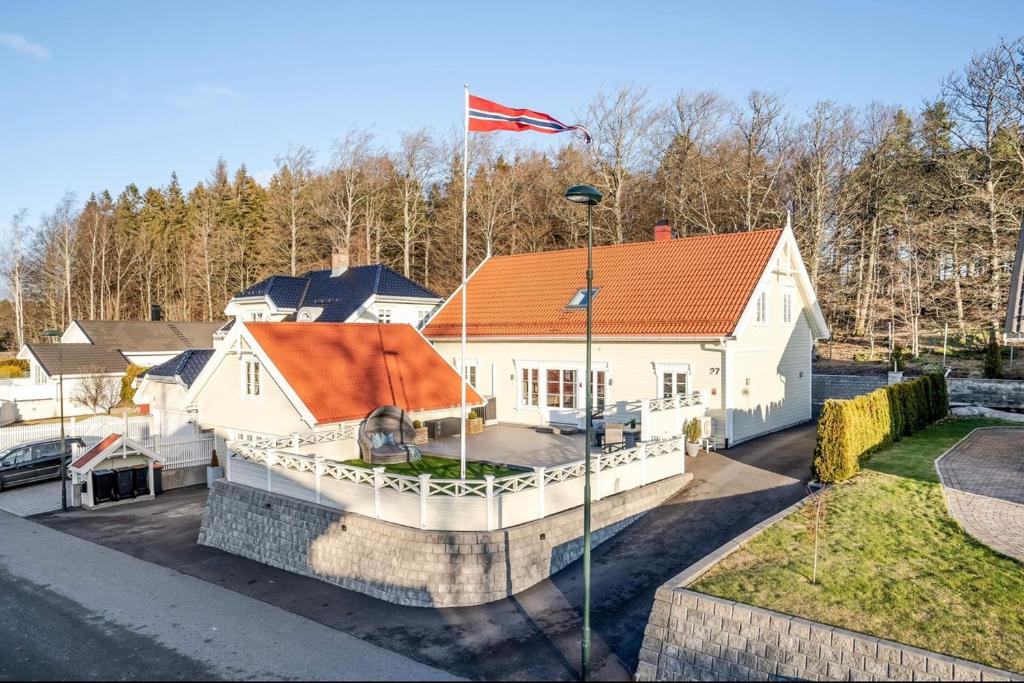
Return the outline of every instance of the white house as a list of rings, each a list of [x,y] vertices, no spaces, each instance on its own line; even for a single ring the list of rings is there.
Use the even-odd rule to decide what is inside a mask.
[[[236,323],[192,381],[182,381],[173,389],[165,378],[147,377],[137,393],[136,402],[154,402],[161,392],[178,391],[188,384],[179,402],[203,429],[213,429],[221,440],[242,440],[315,432],[345,437],[325,444],[323,456],[346,460],[359,457],[354,435],[359,423],[378,407],[395,405],[422,421],[458,416],[462,385],[458,375],[415,328],[409,325],[283,322],[279,323]],[[467,386],[468,402],[480,406],[482,398]],[[183,365],[178,379],[188,372]]]
[[[659,226],[653,241],[594,248],[593,329],[593,390],[596,408],[612,418],[636,417],[637,400],[697,394],[704,403],[718,444],[725,447],[811,419],[811,360],[814,340],[830,335],[791,228],[672,239],[668,226]],[[532,425],[583,422],[586,300],[586,249],[490,257],[469,277],[467,303],[467,379],[484,397],[493,397],[498,421]],[[460,362],[461,287],[430,319],[422,331],[454,367]]]
[[[418,327],[443,300],[435,293],[381,264],[349,267],[347,253],[335,252],[332,269],[311,271],[301,276],[272,276],[235,295],[226,306],[225,313],[230,317],[244,321],[263,322],[295,321],[304,322],[362,322],[407,323]]]
[[[91,377],[94,390],[98,382],[119,391],[120,381],[130,364],[146,367],[164,363],[189,348],[212,348],[214,334],[222,322],[128,321],[93,321],[73,320],[61,336],[61,343],[28,343],[18,353],[18,358],[29,362],[28,377],[0,380],[0,401],[12,406],[19,421],[57,417],[60,413],[59,388],[62,375],[64,387],[64,416],[80,416],[94,413],[93,409],[79,399],[81,386]]]

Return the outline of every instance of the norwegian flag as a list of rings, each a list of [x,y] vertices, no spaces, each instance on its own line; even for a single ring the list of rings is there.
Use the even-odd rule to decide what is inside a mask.
[[[468,130],[472,132],[487,132],[505,130],[518,132],[531,131],[550,134],[571,131],[577,131],[581,133],[586,144],[591,142],[589,131],[582,125],[567,125],[546,114],[527,109],[510,108],[471,94],[468,99]]]

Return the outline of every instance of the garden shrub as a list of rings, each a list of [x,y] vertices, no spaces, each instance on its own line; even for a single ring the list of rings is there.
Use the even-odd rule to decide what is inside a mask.
[[[817,443],[812,468],[815,478],[824,483],[834,483],[850,478],[858,472],[863,459],[874,452],[945,417],[948,412],[948,395],[944,377],[939,374],[931,374],[879,389],[852,399],[826,401],[818,421]]]
[[[29,370],[29,361],[10,358],[0,360],[0,378],[14,378],[26,376]]]
[[[135,390],[132,385],[135,379],[148,368],[132,364],[127,367],[125,376],[121,380],[121,398],[122,404],[129,403],[133,401]]]
[[[988,345],[985,352],[983,373],[985,378],[993,379],[998,378],[1002,375],[1002,351],[997,341],[993,339]]]

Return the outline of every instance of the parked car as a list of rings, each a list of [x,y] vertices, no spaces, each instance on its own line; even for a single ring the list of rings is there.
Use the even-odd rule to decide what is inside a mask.
[[[0,491],[13,486],[61,478],[61,440],[52,438],[18,445],[0,452]],[[65,439],[67,457],[70,461],[73,446],[86,447],[88,443],[81,437],[69,437]]]

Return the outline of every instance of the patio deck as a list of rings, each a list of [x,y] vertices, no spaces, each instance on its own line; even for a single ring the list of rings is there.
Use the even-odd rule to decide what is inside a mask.
[[[532,427],[516,425],[498,424],[484,428],[483,434],[467,434],[466,442],[467,460],[509,465],[531,468],[556,466],[582,460],[584,456],[585,436],[583,432],[572,435],[550,434],[535,432]],[[460,438],[456,435],[431,441],[421,447],[424,453],[448,457],[458,458],[460,453]]]

